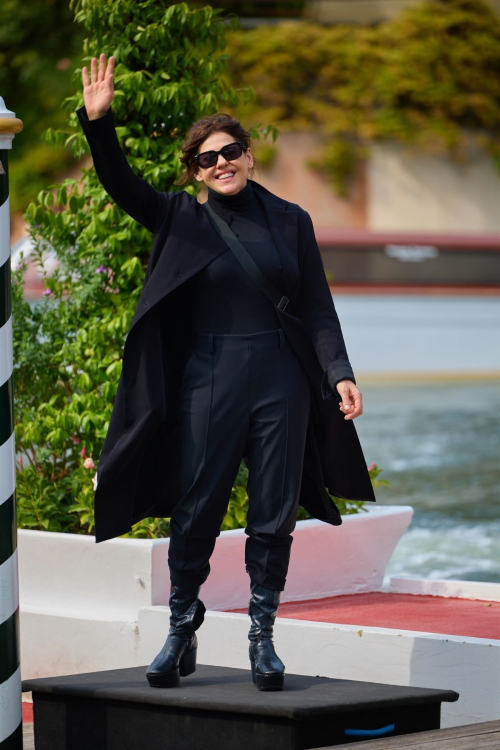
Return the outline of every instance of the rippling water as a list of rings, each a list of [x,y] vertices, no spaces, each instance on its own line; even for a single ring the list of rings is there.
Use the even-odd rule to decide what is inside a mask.
[[[413,385],[398,383],[366,386],[358,379],[363,394],[364,412],[355,422],[367,463],[375,460],[384,470],[380,476],[388,480],[391,486],[377,489],[377,502],[382,504],[410,505],[415,509],[412,523],[393,554],[386,573],[385,583],[393,575],[411,575],[433,579],[455,579],[500,582],[500,384],[492,382],[438,383]]]

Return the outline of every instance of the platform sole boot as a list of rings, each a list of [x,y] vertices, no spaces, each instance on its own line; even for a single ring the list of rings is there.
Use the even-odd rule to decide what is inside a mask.
[[[196,631],[204,621],[205,606],[198,598],[201,586],[185,587],[171,586],[169,604],[171,612],[170,619],[170,630],[166,641],[162,649],[147,669],[146,676],[150,687],[167,688],[179,686],[180,678],[193,673],[196,669],[197,648],[198,644]]]
[[[284,689],[285,666],[275,652],[273,640],[273,629],[280,598],[280,592],[266,588],[252,581],[248,613],[252,621],[248,637],[250,641],[249,654],[253,682],[259,690],[275,691]]]

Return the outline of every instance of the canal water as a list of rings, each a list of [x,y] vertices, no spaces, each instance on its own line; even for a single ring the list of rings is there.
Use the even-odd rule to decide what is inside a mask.
[[[376,462],[383,470],[380,476],[391,483],[376,490],[377,502],[389,505],[410,505],[415,509],[411,525],[399,543],[388,565],[384,585],[394,575],[416,576],[431,579],[457,579],[500,583],[500,384],[492,381],[442,382],[412,384],[397,382],[362,386],[362,375],[358,381],[363,394],[364,414],[354,420],[367,463]]]

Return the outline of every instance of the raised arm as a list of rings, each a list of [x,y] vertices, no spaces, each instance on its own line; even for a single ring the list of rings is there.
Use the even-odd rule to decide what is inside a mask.
[[[301,294],[298,315],[308,330],[317,355],[324,372],[321,388],[323,398],[335,397],[338,401],[342,400],[335,386],[340,380],[348,379],[356,383],[351,365],[349,361],[340,324],[326,277],[320,252],[317,243],[311,218],[305,210],[302,219],[305,224],[305,246],[301,261]]]
[[[169,193],[158,191],[145,180],[135,174],[128,163],[117,138],[111,105],[114,97],[113,73],[114,69],[114,56],[110,57],[106,67],[106,57],[104,53],[100,55],[98,71],[96,57],[91,60],[91,81],[86,66],[82,70],[84,106],[76,111],[84,133],[89,144],[95,168],[100,181],[106,191],[118,206],[153,233],[157,231],[165,212],[169,198]]]

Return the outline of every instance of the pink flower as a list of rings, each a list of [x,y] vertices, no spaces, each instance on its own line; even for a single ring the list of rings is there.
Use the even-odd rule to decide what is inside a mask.
[[[83,446],[80,453],[82,457],[85,457],[85,446]]]
[[[373,470],[377,465],[376,462],[372,462],[368,468],[368,470],[369,472]]]
[[[81,442],[80,438],[75,435],[71,438],[75,444],[79,444]]]
[[[42,296],[47,296],[52,294],[52,290],[50,289],[46,289],[42,292]]]
[[[19,456],[18,461],[21,468],[23,468],[22,456]]]
[[[95,269],[95,273],[106,272],[109,270],[101,264]]]
[[[71,64],[71,59],[69,58],[62,58],[57,61],[56,66],[57,70],[59,70],[63,71],[69,68]]]
[[[93,469],[94,467],[94,463],[92,459],[92,458],[89,457],[85,459],[84,463],[84,467],[87,469]]]

